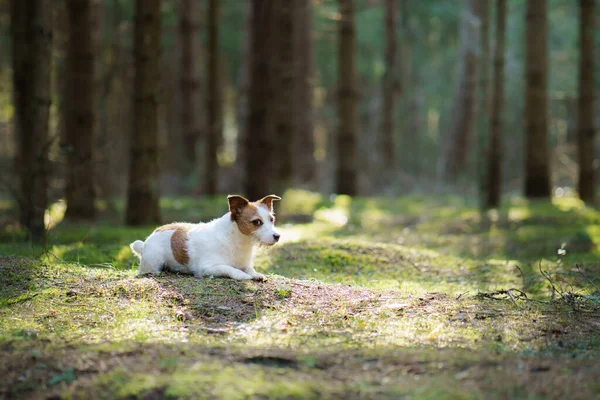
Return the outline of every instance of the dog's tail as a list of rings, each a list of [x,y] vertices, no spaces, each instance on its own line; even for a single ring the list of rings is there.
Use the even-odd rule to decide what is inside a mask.
[[[142,256],[144,247],[144,242],[140,240],[137,240],[129,245],[133,253],[139,258]]]

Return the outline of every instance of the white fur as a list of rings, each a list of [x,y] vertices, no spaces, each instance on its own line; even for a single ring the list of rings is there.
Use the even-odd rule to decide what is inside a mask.
[[[188,233],[187,248],[189,259],[188,265],[181,265],[174,259],[171,247],[171,236],[175,230],[170,230],[152,233],[144,242],[138,240],[130,244],[130,248],[140,259],[139,273],[144,274],[148,273],[159,274],[162,267],[166,266],[172,270],[184,273],[190,273],[197,277],[205,276],[226,277],[242,280],[254,279],[259,280],[264,279],[264,275],[257,273],[253,267],[253,250],[258,245],[274,245],[277,241],[273,235],[279,235],[269,217],[269,212],[266,207],[261,206],[257,209],[264,224],[250,235],[245,235],[240,231],[236,222],[232,221],[230,212],[219,218],[207,223],[190,224],[191,228]]]

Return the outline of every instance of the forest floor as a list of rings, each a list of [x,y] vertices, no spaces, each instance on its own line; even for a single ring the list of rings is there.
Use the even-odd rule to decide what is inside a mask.
[[[557,198],[551,203],[533,203],[518,199],[506,203],[499,212],[483,213],[456,197],[349,198],[342,195],[331,199],[304,192],[286,192],[279,214],[283,243],[258,253],[255,269],[269,275],[268,282],[242,282],[223,279],[201,279],[166,273],[158,277],[136,277],[136,262],[127,244],[148,235],[154,227],[128,228],[118,226],[118,211],[106,211],[97,225],[57,223],[50,233],[50,243],[45,249],[22,245],[20,233],[11,230],[11,210],[8,204],[0,204],[0,351],[0,398],[227,398],[358,398],[389,399],[551,398],[590,399],[600,395],[600,214],[570,197]],[[164,199],[162,203],[165,220],[195,221],[219,216],[227,209],[225,200]],[[55,205],[49,214],[50,225],[60,220],[61,204]]]

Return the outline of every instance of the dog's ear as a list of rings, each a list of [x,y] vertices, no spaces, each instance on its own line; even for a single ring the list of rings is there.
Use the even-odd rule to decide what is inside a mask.
[[[230,195],[227,197],[229,205],[229,210],[231,213],[231,218],[235,221],[241,214],[244,208],[249,204],[249,200],[241,196],[235,195]]]
[[[261,203],[265,205],[270,211],[273,211],[273,207],[272,202],[275,200],[280,200],[282,199],[278,196],[274,195],[268,195],[258,201],[257,203]]]

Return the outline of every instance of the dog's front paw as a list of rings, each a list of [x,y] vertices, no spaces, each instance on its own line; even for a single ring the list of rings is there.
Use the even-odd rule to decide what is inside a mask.
[[[267,281],[267,277],[263,274],[257,273],[253,275],[252,276],[252,280],[263,282]]]

